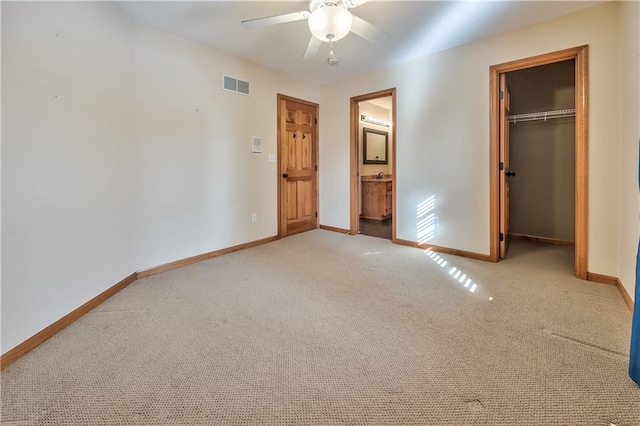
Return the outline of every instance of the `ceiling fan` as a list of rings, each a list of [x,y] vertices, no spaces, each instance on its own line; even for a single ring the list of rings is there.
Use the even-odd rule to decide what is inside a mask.
[[[323,42],[333,42],[341,39],[351,32],[365,39],[375,43],[381,43],[387,40],[390,36],[386,33],[368,22],[352,14],[349,10],[368,2],[370,0],[309,0],[309,11],[302,11],[242,21],[242,26],[249,29],[296,21],[307,20],[312,35],[302,58],[307,59],[315,56]],[[331,50],[329,61],[330,65],[336,65],[338,61]]]

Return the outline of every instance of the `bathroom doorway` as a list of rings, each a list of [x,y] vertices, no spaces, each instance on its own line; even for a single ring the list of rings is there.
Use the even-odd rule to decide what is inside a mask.
[[[395,129],[395,88],[351,98],[351,210],[350,233],[367,235],[395,241],[395,232],[394,213],[396,196],[395,161],[396,146]]]

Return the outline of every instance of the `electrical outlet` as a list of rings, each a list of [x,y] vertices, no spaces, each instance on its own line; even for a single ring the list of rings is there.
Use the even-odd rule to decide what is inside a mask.
[[[251,222],[253,223],[257,223],[258,218],[257,217],[257,213],[253,213],[251,216]]]

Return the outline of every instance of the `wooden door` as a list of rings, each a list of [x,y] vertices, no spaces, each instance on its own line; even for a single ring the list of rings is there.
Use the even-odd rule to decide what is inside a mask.
[[[279,95],[279,173],[280,177],[279,194],[280,201],[279,218],[279,236],[282,237],[318,228],[317,207],[317,105]]]
[[[500,74],[500,101],[499,105],[500,115],[500,133],[499,138],[500,160],[500,227],[500,235],[499,252],[500,258],[505,258],[509,247],[509,182],[511,172],[509,168],[509,122],[507,118],[509,114],[510,104],[510,94],[506,84],[506,73]]]

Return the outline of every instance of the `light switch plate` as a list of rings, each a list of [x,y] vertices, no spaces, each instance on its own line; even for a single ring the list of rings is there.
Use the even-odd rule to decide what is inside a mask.
[[[276,161],[276,155],[274,154],[269,154],[268,158],[268,162],[271,163],[275,163]]]

